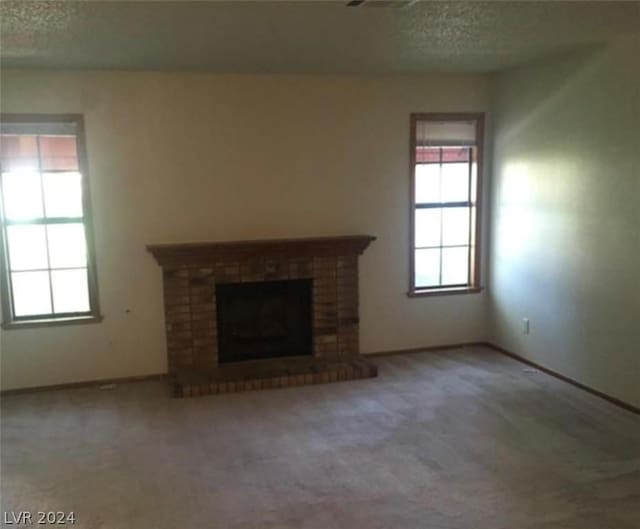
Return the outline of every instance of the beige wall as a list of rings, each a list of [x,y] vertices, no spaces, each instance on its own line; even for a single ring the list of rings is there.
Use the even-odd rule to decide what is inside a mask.
[[[104,323],[2,332],[2,385],[3,389],[162,372],[166,370],[160,270],[144,246],[153,243],[368,233],[379,237],[361,259],[361,344],[363,352],[370,352],[484,339],[484,294],[418,299],[407,299],[408,181],[409,112],[416,111],[483,111],[487,109],[489,81],[485,76],[356,77],[306,76],[232,76],[197,74],[126,73],[71,73],[8,71],[2,75],[2,112],[79,112],[85,115],[100,292]]]
[[[499,75],[496,79],[494,172],[490,298],[493,325],[491,333],[494,342],[594,388],[640,406],[640,128],[640,37],[635,35],[586,54],[569,56],[552,62]],[[531,333],[525,336],[521,330],[521,318],[530,317]]]

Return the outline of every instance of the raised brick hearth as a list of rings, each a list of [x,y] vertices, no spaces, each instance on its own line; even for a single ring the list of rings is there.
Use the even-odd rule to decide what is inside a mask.
[[[338,237],[160,245],[147,246],[163,269],[164,299],[169,373],[176,382],[176,393],[181,396],[334,381],[375,376],[375,367],[360,357],[358,338],[359,321],[358,310],[358,257],[375,238],[370,236],[343,236]],[[219,365],[216,302],[216,286],[222,283],[264,282],[290,279],[312,279],[312,357],[308,359],[270,359]]]

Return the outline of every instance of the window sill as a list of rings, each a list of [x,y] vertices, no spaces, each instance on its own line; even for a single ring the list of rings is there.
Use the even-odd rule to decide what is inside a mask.
[[[483,287],[463,287],[461,288],[453,288],[431,289],[419,290],[421,289],[413,290],[407,292],[407,296],[411,298],[422,297],[428,297],[449,295],[464,294],[472,294],[479,293],[483,291]]]
[[[103,316],[99,315],[86,315],[88,316],[83,316],[59,318],[52,318],[33,320],[21,320],[6,322],[2,324],[2,328],[8,330],[39,327],[60,326],[68,325],[98,323],[103,320]]]

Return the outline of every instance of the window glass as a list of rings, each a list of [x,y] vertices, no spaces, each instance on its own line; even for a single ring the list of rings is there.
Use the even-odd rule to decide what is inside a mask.
[[[48,264],[45,229],[44,225],[13,225],[7,227],[7,237],[9,252],[9,264],[12,271],[19,271],[41,269],[48,269]]]
[[[0,261],[5,279],[3,283],[2,305],[5,322],[10,324],[42,320],[53,323],[58,318],[98,316],[97,291],[92,255],[94,250],[88,245],[90,230],[83,192],[86,186],[79,141],[82,125],[80,120],[53,117],[52,121],[35,121],[30,117],[23,122],[12,115],[8,120],[4,114],[0,124],[0,169],[1,223],[4,245],[0,246],[3,256]]]
[[[416,203],[427,203],[440,202],[440,164],[417,164],[415,170],[416,179],[415,183]]]
[[[417,209],[415,213],[415,244],[417,248],[426,247],[440,246],[441,242],[441,219],[442,213],[440,209],[432,209]]]
[[[454,208],[445,208],[441,209],[443,218],[442,225],[442,246],[469,245],[469,207],[456,207]]]
[[[50,268],[56,268],[83,267],[87,265],[85,235],[83,223],[74,223],[72,224],[53,224],[47,226],[50,266]]]
[[[45,206],[46,216],[50,218],[59,217],[82,217],[83,213],[82,208],[82,178],[80,172],[58,172],[54,173],[43,173],[43,179]]]
[[[53,270],[51,274],[54,310],[57,313],[75,313],[88,311],[90,309],[88,293],[88,281],[86,269],[72,269],[70,270]]]
[[[469,197],[469,162],[462,163],[446,163],[442,165],[442,193],[441,198],[442,202],[456,202],[467,201]]]
[[[420,249],[415,251],[415,264],[416,286],[421,287],[430,287],[440,285],[440,249]]]
[[[42,315],[46,315],[52,313],[51,304],[49,274],[45,271],[36,271],[32,272],[15,272],[11,274],[11,280],[13,291],[13,301],[15,317]]]
[[[481,134],[483,123],[483,115],[446,115],[412,114],[413,161],[412,176],[414,210],[412,214],[413,230],[412,250],[411,292],[446,290],[447,288],[476,287],[478,280],[477,246],[479,234],[477,198],[479,180],[478,167],[482,149]]]
[[[11,220],[26,220],[39,218],[43,216],[43,208],[41,184],[39,173],[31,171],[23,170],[19,171],[7,172],[2,174],[2,183],[4,214],[5,218]]]
[[[461,285],[468,283],[468,259],[469,253],[467,247],[459,247],[455,248],[442,248],[442,284]]]

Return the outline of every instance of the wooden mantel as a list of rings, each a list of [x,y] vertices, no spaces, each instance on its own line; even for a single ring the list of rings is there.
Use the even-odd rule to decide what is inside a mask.
[[[232,260],[250,258],[254,256],[266,257],[311,256],[319,256],[360,255],[376,237],[368,235],[350,235],[346,236],[318,237],[288,239],[272,239],[237,241],[211,242],[148,245],[146,250],[150,251],[161,266],[182,265],[197,265],[202,262],[210,262],[214,260]]]

